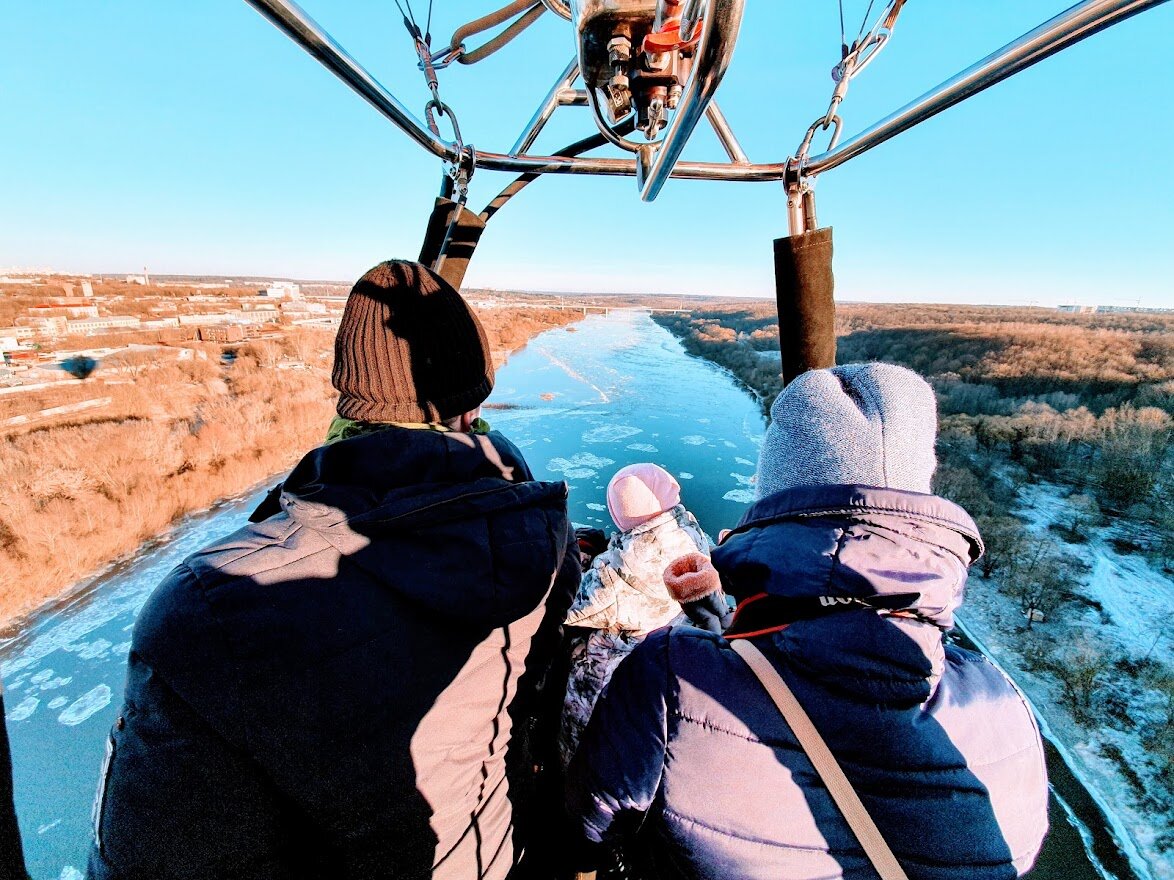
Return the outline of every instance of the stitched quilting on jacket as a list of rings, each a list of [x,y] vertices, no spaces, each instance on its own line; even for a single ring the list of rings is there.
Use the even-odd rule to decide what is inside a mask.
[[[795,488],[759,500],[712,556],[725,586],[740,601],[764,594],[784,614],[822,597],[901,599],[905,617],[833,602],[827,614],[791,618],[791,624],[752,637],[806,710],[911,880],[1011,880],[1031,867],[1047,830],[1047,780],[1042,746],[1030,707],[1010,681],[982,656],[950,645],[942,638],[963,598],[967,567],[980,554],[981,542],[971,518],[957,506],[934,496],[861,486],[821,486]],[[593,715],[568,772],[568,807],[588,842],[614,842],[624,829],[640,824],[640,851],[653,859],[659,880],[738,877],[742,880],[873,880],[876,874],[793,734],[761,685],[725,638],[684,626],[653,632],[620,666]]]
[[[689,553],[709,553],[710,542],[694,516],[680,504],[633,529],[613,536],[606,551],[598,556],[584,576],[566,621],[569,631],[571,665],[558,748],[564,766],[568,763],[595,704],[617,666],[652,630],[685,620],[681,607],[668,593],[662,573],[672,560]]]
[[[534,481],[519,451],[506,438],[391,428],[323,446],[309,453],[284,482],[278,511],[193,555],[161,582],[136,621],[129,658],[125,704],[109,741],[110,766],[96,803],[96,840],[89,867],[92,880],[344,880],[374,877],[503,880],[533,837],[526,824],[539,808],[530,797],[535,760],[524,747],[539,700],[537,685],[557,645],[559,627],[579,581],[578,559],[570,557],[565,484]]]

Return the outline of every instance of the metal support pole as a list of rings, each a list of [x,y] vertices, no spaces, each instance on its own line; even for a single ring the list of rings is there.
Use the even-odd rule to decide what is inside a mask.
[[[811,158],[804,166],[805,173],[815,175],[834,168],[970,97],[1102,30],[1167,1],[1163,0],[1084,0],[954,76],[861,133],[839,144],[836,148]]]
[[[835,149],[811,158],[803,170],[812,175],[834,168],[974,94],[1099,31],[1169,0],[1085,0],[967,69]],[[245,0],[428,152],[451,163],[457,160],[455,145],[437,138],[314,21],[291,0]],[[783,180],[788,170],[788,162],[760,164],[677,162],[685,140],[674,140],[675,155],[663,153],[645,166],[644,197],[650,200],[668,178],[757,182]],[[577,158],[562,156],[520,156],[477,150],[478,168],[519,173],[557,173],[614,176],[637,176],[639,163],[633,159]],[[718,14],[729,15],[737,4],[739,25],[742,0],[713,0],[705,23]],[[706,107],[704,100],[693,107],[690,134]],[[568,8],[562,0],[543,1],[560,14]],[[707,86],[698,96],[717,88],[712,79],[718,68],[711,68]],[[681,104],[673,123],[681,118]]]
[[[574,57],[560,75],[511,149],[509,154],[516,155],[527,152],[558,107],[563,104],[563,92],[571,87],[579,74],[580,68],[578,58]]]
[[[701,25],[702,35],[694,61],[694,70],[685,87],[662,143],[652,159],[641,185],[641,198],[645,201],[653,201],[670,177],[690,137],[706,111],[731,62],[743,17],[745,0],[710,0],[707,14]]]
[[[749,159],[737,139],[724,115],[714,99],[706,109],[706,116],[711,126],[730,159],[733,163],[745,165],[749,163]]]

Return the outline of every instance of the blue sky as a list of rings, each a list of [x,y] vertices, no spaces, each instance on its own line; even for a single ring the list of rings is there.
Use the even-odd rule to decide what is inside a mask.
[[[255,274],[348,280],[382,258],[415,255],[440,174],[438,165],[240,0],[201,2],[46,0],[0,6],[0,266],[49,266],[67,271]],[[838,298],[895,301],[1174,305],[1174,76],[1167,51],[1174,21],[1173,2],[1096,36],[819,179],[820,221],[836,228]],[[778,184],[671,182],[654,205],[640,203],[632,180],[550,176],[533,185],[492,221],[466,282],[473,285],[568,290],[616,290],[769,295],[771,239],[786,233],[784,196]],[[836,3],[750,0],[741,41],[718,98],[752,159],[777,162],[794,150],[806,127],[827,105],[840,36]],[[908,4],[889,49],[853,84],[842,112],[849,135],[1069,5],[1065,0],[937,0]],[[457,111],[468,143],[505,151],[574,50],[568,25],[549,14],[507,50],[476,67],[453,67],[442,75],[442,94]],[[392,0],[304,0],[304,7],[417,114],[428,97]],[[434,33],[445,36],[458,24],[499,5],[495,0],[435,0]],[[551,149],[590,131],[585,110],[565,109],[537,145]],[[483,170],[475,179],[471,201],[480,207],[508,178]],[[702,130],[686,155],[720,159],[717,143]],[[858,22],[868,2],[844,0],[849,22]]]

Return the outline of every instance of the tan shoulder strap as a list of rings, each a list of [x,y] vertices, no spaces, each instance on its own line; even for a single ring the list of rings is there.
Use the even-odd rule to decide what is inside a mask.
[[[729,641],[732,647],[747,664],[778,708],[810,760],[882,880],[908,880],[907,876],[880,833],[854,789],[808,716],[780,675],[756,646],[744,638]]]

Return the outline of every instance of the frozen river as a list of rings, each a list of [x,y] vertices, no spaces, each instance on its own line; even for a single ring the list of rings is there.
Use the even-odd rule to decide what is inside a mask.
[[[723,371],[686,355],[678,342],[641,312],[615,312],[541,335],[500,370],[487,419],[522,448],[537,479],[566,480],[571,486],[571,515],[576,522],[610,527],[603,499],[607,481],[617,468],[639,461],[654,461],[678,476],[684,501],[711,535],[736,523],[752,497],[751,481],[764,424],[757,403]],[[110,571],[64,601],[42,610],[23,630],[0,642],[0,674],[5,684],[8,727],[12,741],[18,809],[29,866],[34,880],[75,880],[83,875],[90,832],[90,808],[107,732],[120,706],[126,655],[136,615],[155,584],[189,553],[242,526],[261,492],[190,519],[141,552],[137,558]],[[1052,832],[1034,877],[1082,880],[1100,877],[1132,878],[1094,814],[1082,824],[1069,822],[1070,808],[1053,801]],[[1081,813],[1080,796],[1061,765],[1051,768],[1059,790]],[[1087,854],[1081,832],[1094,848],[1101,867]]]

